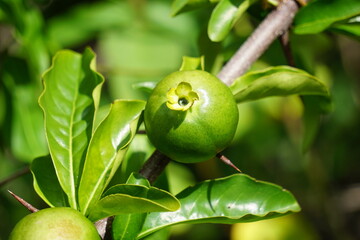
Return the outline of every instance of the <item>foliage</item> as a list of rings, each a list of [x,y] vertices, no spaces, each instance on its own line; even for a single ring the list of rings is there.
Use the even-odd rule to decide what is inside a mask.
[[[84,1],[80,3],[18,0],[1,0],[0,5],[0,121],[0,180],[25,166],[30,166],[32,179],[27,174],[6,186],[38,207],[71,207],[78,210],[92,221],[115,215],[112,233],[113,239],[167,239],[171,228],[174,237],[193,239],[196,234],[203,239],[219,239],[222,232],[215,227],[198,234],[204,224],[233,224],[232,229],[237,229],[242,223],[278,217],[299,211],[308,222],[323,222],[311,227],[313,236],[329,239],[333,236],[355,239],[359,229],[353,228],[351,218],[359,218],[346,202],[346,189],[358,189],[352,184],[360,181],[357,165],[359,130],[358,90],[355,80],[360,74],[356,65],[360,56],[353,47],[358,49],[360,5],[357,0],[316,0],[301,8],[295,18],[290,36],[296,67],[288,66],[278,43],[274,43],[246,74],[236,79],[230,87],[238,104],[239,123],[233,142],[223,153],[247,174],[233,173],[232,169],[212,159],[203,163],[184,165],[172,162],[153,186],[145,179],[137,174],[154,149],[145,136],[138,133],[143,130],[143,110],[149,94],[159,80],[175,70],[205,69],[215,75],[268,12],[275,8],[272,1],[238,0],[174,0],[171,6],[168,1]],[[7,239],[10,230],[25,213],[1,190],[0,219],[11,219],[1,227],[0,238]],[[347,215],[345,222],[338,222],[339,216]]]

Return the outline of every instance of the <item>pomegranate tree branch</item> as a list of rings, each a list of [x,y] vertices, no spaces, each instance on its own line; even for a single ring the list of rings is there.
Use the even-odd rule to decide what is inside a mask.
[[[157,150],[155,150],[155,151],[151,156],[145,163],[142,168],[139,172],[142,176],[148,179],[150,183],[153,183],[157,178],[163,171],[171,159]]]
[[[268,15],[255,30],[251,35],[237,51],[221,70],[218,74],[218,76],[226,85],[231,85],[234,80],[244,74],[249,68],[265,51],[271,44],[276,39],[287,31],[291,24],[295,15],[299,8],[297,4],[294,0],[283,0],[276,9],[269,14]]]

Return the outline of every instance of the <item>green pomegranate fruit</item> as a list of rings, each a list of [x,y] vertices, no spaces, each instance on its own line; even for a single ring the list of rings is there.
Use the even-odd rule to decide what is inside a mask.
[[[60,207],[58,208],[50,208],[44,209],[26,216],[17,223],[10,236],[10,240],[100,240],[100,238],[95,227],[91,221],[89,220],[79,212],[71,208]]]
[[[159,82],[153,91],[148,100],[144,113],[145,128],[149,139],[158,150],[172,159],[179,162],[190,163],[205,161],[213,157],[219,152],[229,145],[235,133],[238,121],[238,109],[232,93],[229,88],[216,77],[204,71],[196,70],[182,71],[172,73]]]

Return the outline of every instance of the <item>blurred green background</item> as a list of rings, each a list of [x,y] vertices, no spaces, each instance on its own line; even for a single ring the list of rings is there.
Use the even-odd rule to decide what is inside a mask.
[[[146,1],[142,0],[77,0],[0,0],[0,182],[18,171],[25,171],[24,175],[0,186],[0,239],[4,240],[18,220],[27,214],[27,210],[20,206],[8,193],[8,188],[39,208],[47,207],[32,189],[32,176],[26,169],[32,159],[48,153],[43,126],[43,116],[36,100],[42,91],[41,74],[51,65],[51,58],[59,49],[68,48],[80,52],[89,45],[97,54],[97,68],[106,78],[101,105],[105,112],[109,102],[119,98],[146,100],[149,93],[140,88],[142,82],[156,82],[180,67],[182,56],[204,57],[207,70],[216,74],[223,62],[230,58],[259,22],[259,14],[246,14],[238,21],[230,35],[221,43],[212,43],[205,33],[212,6],[174,17],[170,16],[171,1],[159,0]],[[331,90],[334,108],[330,114],[323,116],[313,143],[307,151],[303,151],[304,128],[302,122],[304,108],[299,97],[271,98],[239,105],[240,121],[234,142],[224,153],[245,173],[259,179],[279,184],[292,192],[298,200],[302,208],[301,213],[277,219],[245,224],[225,225],[180,225],[170,229],[171,239],[208,240],[230,239],[234,240],[331,239],[351,240],[360,239],[360,109],[360,45],[358,39],[327,32],[314,35],[291,35],[291,45],[297,66],[318,77],[328,85]],[[233,174],[234,170],[217,160],[213,159],[203,163],[188,165],[171,163],[166,170],[170,189],[174,194],[196,181]],[[126,173],[137,170],[153,150],[145,136],[137,136],[115,181],[124,181]],[[252,66],[252,70],[271,66],[287,64],[279,42],[275,41],[262,57]]]

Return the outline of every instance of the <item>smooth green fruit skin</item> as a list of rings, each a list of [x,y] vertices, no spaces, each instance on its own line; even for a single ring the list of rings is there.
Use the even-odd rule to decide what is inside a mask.
[[[71,208],[60,207],[58,208],[50,208],[44,209],[26,216],[17,223],[10,236],[9,240],[100,240],[100,237],[93,223],[79,212]]]
[[[196,70],[174,72],[166,77],[157,84],[149,98],[144,113],[144,118],[146,131],[149,138],[152,143],[158,150],[172,159],[179,162],[192,163],[204,161],[213,157],[219,152],[229,145],[232,140],[236,130],[238,121],[238,109],[232,93],[230,89],[216,77],[204,71]],[[169,109],[166,105],[167,99],[166,95],[170,88],[175,88],[181,82],[187,82],[191,84],[193,90],[199,95],[199,100],[196,100],[189,110],[185,111],[177,111]]]

